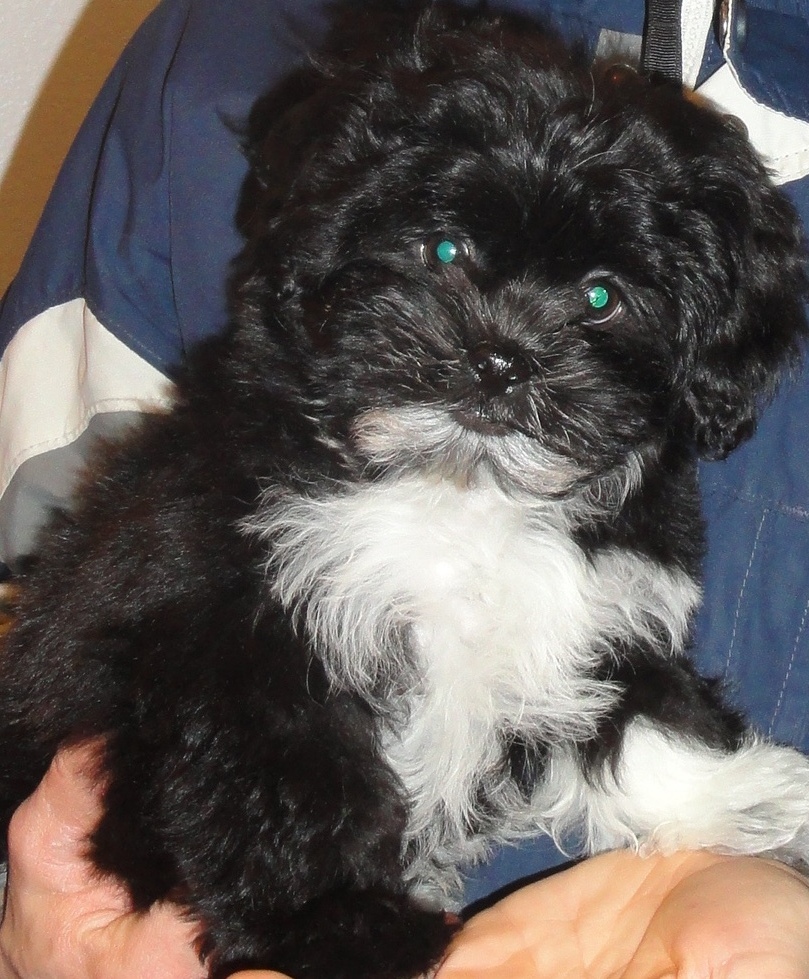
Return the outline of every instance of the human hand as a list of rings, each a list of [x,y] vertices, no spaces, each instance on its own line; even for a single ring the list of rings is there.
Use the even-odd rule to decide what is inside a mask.
[[[570,870],[523,889],[468,922],[456,940],[436,979],[604,979],[675,979],[721,973],[723,979],[809,979],[809,887],[797,874],[778,864],[752,858],[726,858],[707,853],[689,853],[641,858],[623,851],[595,857]],[[201,979],[206,974],[194,951],[195,928],[170,905],[157,905],[145,914],[132,912],[125,890],[114,881],[96,875],[83,857],[84,843],[99,814],[99,801],[91,776],[94,754],[92,746],[61,751],[38,790],[16,813],[10,831],[10,877],[6,913],[0,929],[0,979]],[[282,979],[274,972],[244,972],[231,979]]]
[[[201,979],[207,974],[193,948],[198,927],[182,918],[176,907],[160,903],[144,913],[133,912],[125,889],[114,880],[97,874],[84,857],[86,841],[100,814],[99,794],[92,777],[95,752],[93,744],[60,751],[37,791],[15,812],[9,831],[9,879],[5,913],[0,930],[0,979]]]
[[[809,979],[809,885],[784,865],[750,857],[723,857],[703,851],[643,858],[628,852],[614,852],[592,858],[571,869],[520,890],[469,921],[457,937],[436,979],[619,979],[702,979],[711,975],[725,979]]]

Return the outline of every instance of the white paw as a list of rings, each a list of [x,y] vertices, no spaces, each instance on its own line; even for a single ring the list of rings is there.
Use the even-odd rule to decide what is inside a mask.
[[[809,760],[798,751],[752,737],[739,750],[729,753],[711,749],[696,741],[684,740],[643,720],[629,727],[616,773],[607,768],[594,783],[588,783],[579,773],[575,790],[559,791],[563,780],[575,777],[570,760],[563,761],[550,781],[557,785],[556,801],[549,812],[556,836],[559,829],[579,832],[589,852],[628,846],[644,851],[709,848],[728,853],[772,855],[795,862],[809,859]]]

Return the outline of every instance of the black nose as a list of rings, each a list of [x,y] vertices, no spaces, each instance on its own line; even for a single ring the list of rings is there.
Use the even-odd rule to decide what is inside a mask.
[[[469,353],[470,362],[479,379],[480,384],[485,393],[490,396],[506,394],[513,387],[530,379],[533,373],[533,369],[529,361],[519,352],[501,343],[484,341],[475,346]]]

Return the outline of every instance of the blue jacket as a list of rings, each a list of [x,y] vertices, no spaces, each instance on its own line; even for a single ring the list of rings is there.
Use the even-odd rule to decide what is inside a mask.
[[[229,262],[240,244],[231,219],[245,169],[233,123],[244,118],[254,98],[301,56],[301,38],[315,40],[324,27],[325,0],[164,0],[133,39],[97,99],[65,163],[21,269],[0,310],[0,552],[9,561],[27,547],[47,505],[64,497],[90,431],[106,428],[167,400],[167,378],[193,342],[222,328],[227,318],[224,286]],[[696,653],[703,670],[726,678],[736,699],[765,733],[809,749],[809,441],[800,434],[809,417],[808,373],[785,386],[766,413],[755,437],[726,461],[703,466],[702,482],[709,537],[704,608],[696,631]],[[735,0],[722,38],[716,39],[709,5],[683,27],[686,76],[747,123],[751,136],[809,225],[809,4],[804,0],[750,0],[745,9]],[[593,47],[617,41],[635,49],[642,28],[643,4],[634,0],[501,0],[500,6],[550,16],[565,33],[586,38]],[[470,876],[469,899],[563,859],[545,841],[506,850]]]

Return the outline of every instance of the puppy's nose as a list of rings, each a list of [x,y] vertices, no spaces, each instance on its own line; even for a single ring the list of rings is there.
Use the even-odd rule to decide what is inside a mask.
[[[533,369],[529,361],[520,352],[501,343],[485,341],[475,346],[469,353],[470,363],[478,377],[483,390],[489,397],[505,394],[513,387],[530,379],[533,373]]]

